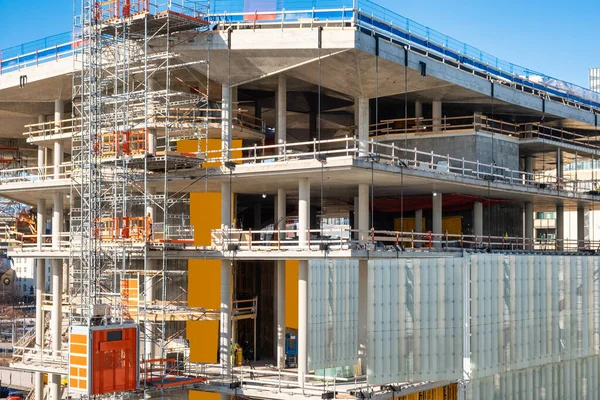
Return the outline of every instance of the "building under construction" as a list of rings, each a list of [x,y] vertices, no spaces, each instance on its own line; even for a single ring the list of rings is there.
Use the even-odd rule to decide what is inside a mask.
[[[498,59],[366,0],[163,0],[77,0],[74,31],[0,52],[0,135],[20,157],[0,171],[0,196],[31,207],[5,230],[10,258],[35,260],[36,326],[14,345],[13,369],[36,372],[30,399],[93,398],[318,399],[596,399],[600,398],[600,238],[594,238],[599,176],[576,173],[582,162],[594,164],[600,155],[597,129],[600,94]],[[552,236],[538,222],[545,212],[554,216]]]

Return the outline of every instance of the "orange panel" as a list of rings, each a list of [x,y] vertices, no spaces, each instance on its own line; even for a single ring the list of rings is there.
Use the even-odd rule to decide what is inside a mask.
[[[186,336],[190,343],[190,362],[205,363],[217,363],[217,357],[219,337],[219,320],[205,320],[201,321],[186,321]]]
[[[102,394],[120,391],[127,391],[136,389],[137,385],[137,368],[139,360],[137,358],[137,328],[124,328],[122,329],[115,329],[97,330],[93,331],[92,375],[91,394]]]
[[[220,306],[221,260],[212,260],[190,259],[188,262],[188,306],[193,307],[204,308],[208,310],[219,310]]]
[[[194,192],[190,194],[190,222],[194,227],[194,245],[199,246],[209,246],[211,243],[211,229],[220,229],[221,225],[221,192]]]
[[[298,329],[298,260],[286,260],[285,305],[286,310],[285,319],[285,324],[287,328]]]
[[[87,366],[87,357],[85,356],[81,356],[71,355],[70,358],[70,364],[76,366]]]
[[[83,378],[87,378],[87,368],[79,368],[79,377]]]
[[[69,384],[71,388],[79,388],[79,380],[77,379],[71,378],[70,380],[70,384]]]
[[[72,343],[70,346],[70,353],[73,354],[86,354],[87,350],[87,347],[84,345]]]
[[[87,336],[82,334],[71,334],[70,337],[70,342],[72,343],[87,344]]]
[[[205,392],[193,390],[190,390],[188,396],[188,400],[219,400],[220,398],[220,394],[216,393]]]

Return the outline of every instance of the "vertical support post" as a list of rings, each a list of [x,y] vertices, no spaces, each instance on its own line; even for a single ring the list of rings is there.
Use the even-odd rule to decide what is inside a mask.
[[[524,235],[526,242],[525,250],[533,250],[534,246],[534,228],[533,224],[534,220],[533,215],[533,203],[529,202],[525,202],[524,227]]]
[[[586,217],[585,208],[582,206],[578,206],[577,209],[577,246],[578,250],[584,249],[589,246],[586,245],[585,228],[585,221]]]
[[[564,205],[556,205],[556,236],[557,250],[565,250],[564,239],[565,238],[564,233]]]
[[[423,246],[422,245],[421,240],[423,240],[423,235],[419,235],[423,233],[423,226],[422,222],[423,218],[423,209],[419,209],[415,211],[415,232],[417,233],[415,247],[419,248]]]
[[[154,347],[153,336],[152,321],[144,321],[145,338],[141,341],[144,345],[144,352],[146,359],[154,359]],[[146,211],[146,216],[152,223],[154,227],[156,222],[155,216],[156,212],[156,206],[153,198],[156,194],[156,189],[148,187],[147,191],[148,199],[145,211]],[[143,276],[144,282],[144,287],[145,301],[147,305],[152,305],[155,299],[153,291],[154,281],[152,273],[150,273]],[[146,269],[150,271],[155,271],[159,269],[160,260],[154,259],[146,259]],[[145,236],[149,239],[157,233],[153,232],[145,232]],[[148,222],[143,225],[148,228]]]
[[[478,246],[481,242],[483,234],[483,206],[482,202],[475,202],[473,210],[473,228],[474,226],[473,232],[475,236],[476,234]]]
[[[358,128],[358,139],[360,140],[359,145],[359,157],[367,157],[368,153],[369,127],[369,99],[365,97],[360,97],[355,99],[355,124]]]
[[[299,248],[307,248],[309,243],[309,232],[308,232],[310,225],[310,182],[308,178],[301,178],[299,182],[299,192],[298,232]]]
[[[156,108],[153,104],[148,107],[148,131],[146,137],[146,153],[151,155],[155,155],[156,151],[156,126],[157,122],[156,115]],[[153,92],[158,91],[159,89],[157,82],[153,79],[148,79],[148,91]],[[169,151],[166,148],[165,151]]]
[[[45,175],[46,175],[45,162],[45,148],[41,146],[38,146],[37,151],[37,157],[38,173],[39,179],[44,179]]]
[[[433,204],[432,213],[432,232],[434,236],[434,247],[437,249],[441,249],[441,245],[442,241],[441,237],[442,231],[442,194],[438,192],[434,192],[432,204]]]
[[[442,120],[442,102],[440,101],[433,101],[432,104],[432,120],[433,118],[432,125],[432,130],[435,131],[439,131],[441,130]]]
[[[61,166],[63,162],[63,156],[64,158],[63,149],[63,144],[60,140],[56,140],[54,143],[53,159],[54,171],[54,179],[60,179],[61,177]]]
[[[285,368],[285,336],[286,332],[285,321],[285,289],[286,273],[284,260],[278,260],[276,267],[276,276],[277,280],[276,291],[276,331],[277,336],[276,341],[277,367],[281,369]],[[277,200],[277,228],[281,231],[286,229],[286,191],[283,189],[278,189]],[[281,241],[281,236],[277,239]],[[280,236],[285,234],[279,233]]]
[[[299,260],[298,281],[298,382],[301,388],[304,388],[305,376],[308,370],[307,361],[307,354],[308,326],[307,328],[308,312],[308,260]]]
[[[55,130],[55,134],[57,134],[61,133],[61,122],[63,117],[64,109],[64,101],[62,100],[56,100],[54,105],[55,107],[54,116]]]
[[[564,168],[563,163],[562,150],[559,148],[556,153],[556,172],[558,188],[561,189],[562,187],[563,182],[562,182],[564,175]]]
[[[415,125],[418,132],[420,129],[421,122],[420,120],[423,116],[423,105],[421,101],[415,101]]]
[[[368,309],[368,260],[359,260],[358,292],[358,362],[361,368],[361,373],[365,375],[367,364],[367,344],[368,340],[367,333]],[[358,224],[359,230],[359,239],[361,243],[367,243],[369,240],[369,184],[359,184],[358,190],[359,216],[359,220]]]
[[[360,240],[360,237],[358,229],[359,219],[359,197],[355,195],[354,200],[354,224],[352,228],[355,232],[353,232],[353,239],[356,240]]]
[[[286,142],[287,132],[287,80],[286,75],[280,74],[278,77],[277,102],[277,106],[276,107],[277,111],[276,142],[279,146]],[[283,146],[278,149],[279,154],[284,154]]]
[[[232,111],[231,88],[229,85],[222,85],[222,108],[221,112],[222,122],[221,136],[222,142],[222,164],[230,159],[230,152],[232,141]]]
[[[221,299],[220,322],[220,342],[219,351],[222,374],[227,374],[230,370],[230,343],[231,335],[230,331],[231,309],[231,261],[224,258],[221,262]],[[225,238],[229,238],[229,230],[231,226],[231,187],[229,182],[223,182],[221,185],[221,227],[224,231]]]

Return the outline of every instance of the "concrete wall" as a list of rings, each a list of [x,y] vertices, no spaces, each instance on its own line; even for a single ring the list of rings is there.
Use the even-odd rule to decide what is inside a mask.
[[[499,167],[503,167],[515,170],[519,170],[519,151],[517,142],[498,137],[480,133],[473,134],[447,134],[439,135],[434,137],[429,135],[424,137],[410,138],[408,140],[400,139],[396,139],[395,142],[398,147],[404,147],[406,142],[408,149],[416,148],[420,151],[425,152],[432,152],[439,155],[448,155],[454,158],[460,159],[464,157],[465,161],[478,161],[483,164],[491,164],[494,162]],[[456,161],[451,161],[451,166],[459,168],[462,162]],[[424,155],[419,157],[420,161],[428,162],[430,158]],[[489,173],[489,170],[482,167],[479,172],[485,173]]]

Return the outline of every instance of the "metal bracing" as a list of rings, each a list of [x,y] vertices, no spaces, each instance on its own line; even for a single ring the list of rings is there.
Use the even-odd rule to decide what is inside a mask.
[[[160,354],[140,350],[144,357],[165,358],[167,345],[173,337],[167,324],[174,302],[181,302],[182,293],[173,294],[168,284],[179,273],[170,274],[174,262],[168,259],[170,223],[187,203],[187,197],[169,195],[168,173],[187,164],[198,169],[202,161],[183,162],[177,150],[177,141],[181,139],[206,137],[210,118],[208,94],[203,92],[209,87],[208,80],[194,94],[181,90],[182,80],[177,78],[178,89],[173,87],[174,72],[209,65],[204,62],[183,60],[175,52],[177,43],[172,43],[171,34],[176,31],[191,30],[201,33],[206,25],[201,18],[207,9],[191,1],[182,6],[170,3],[160,4],[140,2],[136,14],[125,14],[118,2],[90,0],[82,0],[81,15],[75,28],[80,46],[76,49],[73,88],[72,171],[70,227],[71,231],[70,258],[73,274],[72,298],[76,303],[70,324],[87,326],[143,320],[147,327],[142,330],[142,347],[156,349]],[[121,298],[125,282],[136,282],[139,293],[138,311],[131,313]],[[132,259],[131,254],[138,247],[143,259]],[[101,317],[97,317],[99,310],[110,310]],[[157,250],[161,255],[160,261],[155,258]],[[171,128],[178,133],[171,138]],[[150,247],[154,257],[148,258]]]

